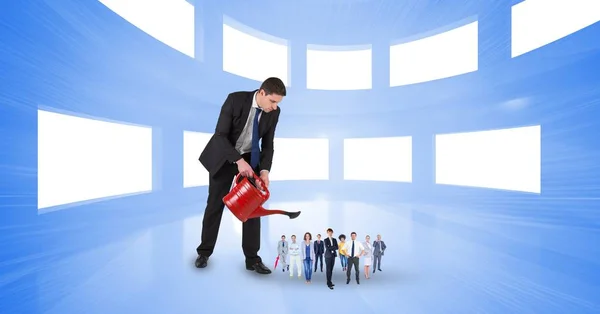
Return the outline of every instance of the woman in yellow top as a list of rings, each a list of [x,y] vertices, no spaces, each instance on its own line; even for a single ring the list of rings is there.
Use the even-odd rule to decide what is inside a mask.
[[[347,252],[346,251],[345,244],[346,236],[342,233],[339,237],[340,242],[338,243],[338,247],[341,265],[342,265],[343,271],[346,271],[347,269],[348,257],[346,256]]]

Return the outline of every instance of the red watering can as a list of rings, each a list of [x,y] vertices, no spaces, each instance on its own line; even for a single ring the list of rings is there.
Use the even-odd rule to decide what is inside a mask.
[[[223,202],[240,221],[245,222],[249,219],[270,215],[277,214],[287,215],[291,219],[297,218],[301,212],[289,212],[281,210],[267,210],[261,206],[270,198],[270,193],[261,179],[255,174],[253,174],[255,185],[248,178],[238,174],[234,179],[231,191],[223,198]]]

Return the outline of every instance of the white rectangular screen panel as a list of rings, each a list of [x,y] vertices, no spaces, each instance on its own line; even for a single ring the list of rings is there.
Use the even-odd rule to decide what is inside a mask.
[[[372,88],[372,51],[370,46],[358,48],[332,47],[330,51],[325,47],[315,46],[309,45],[307,52],[307,88],[317,90],[363,90]]]
[[[202,186],[207,186],[209,183],[209,173],[198,160],[200,155],[208,143],[213,134],[211,133],[205,133],[185,131],[183,133],[183,184],[184,188]]]
[[[412,137],[389,137],[387,138],[364,138],[344,139],[344,180],[382,181],[395,182],[412,182]],[[372,162],[376,160],[381,162]]]
[[[511,23],[512,29],[512,44],[511,53],[512,57],[516,57],[544,46],[563,38],[600,21],[600,1],[596,0],[527,0],[513,6]]]
[[[329,180],[329,140],[320,138],[276,138],[274,144],[274,150],[275,150],[272,167],[270,175],[270,180],[274,181],[279,180]]]
[[[84,118],[38,110],[38,209],[84,201],[150,191],[152,190],[152,128],[135,126]]]
[[[104,5],[130,23],[149,35],[176,50],[188,56],[193,58],[195,54],[195,19],[194,6],[185,0],[98,0]]]
[[[541,126],[526,127],[466,133],[436,135],[436,153],[436,183],[440,184],[497,189],[536,193],[541,193]]]
[[[287,87],[289,85],[289,48],[286,40],[280,39],[257,31],[244,26],[225,16],[223,27],[223,71],[249,79],[261,82],[270,77],[277,77],[281,79]]]
[[[390,83],[391,87],[425,82],[459,75],[476,71],[478,70],[478,22],[475,22],[432,36],[406,43],[390,46]]]

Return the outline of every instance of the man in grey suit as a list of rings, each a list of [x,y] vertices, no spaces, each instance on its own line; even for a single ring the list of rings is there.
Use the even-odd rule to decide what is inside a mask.
[[[376,269],[380,271],[381,271],[381,259],[384,254],[386,247],[385,243],[381,239],[381,235],[377,235],[377,239],[373,244],[373,252],[374,260],[373,269],[373,273],[375,273]]]
[[[278,243],[278,255],[279,263],[281,264],[282,268],[282,272],[284,272],[289,269],[289,265],[287,265],[286,260],[286,259],[288,252],[288,243],[287,243],[285,235],[281,235],[281,239]]]

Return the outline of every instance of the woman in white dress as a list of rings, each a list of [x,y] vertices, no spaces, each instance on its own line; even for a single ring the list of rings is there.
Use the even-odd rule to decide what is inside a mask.
[[[373,246],[370,242],[370,237],[371,236],[367,235],[363,244],[364,248],[363,256],[365,278],[369,280],[369,273],[370,275],[369,269],[372,263],[373,250]]]

